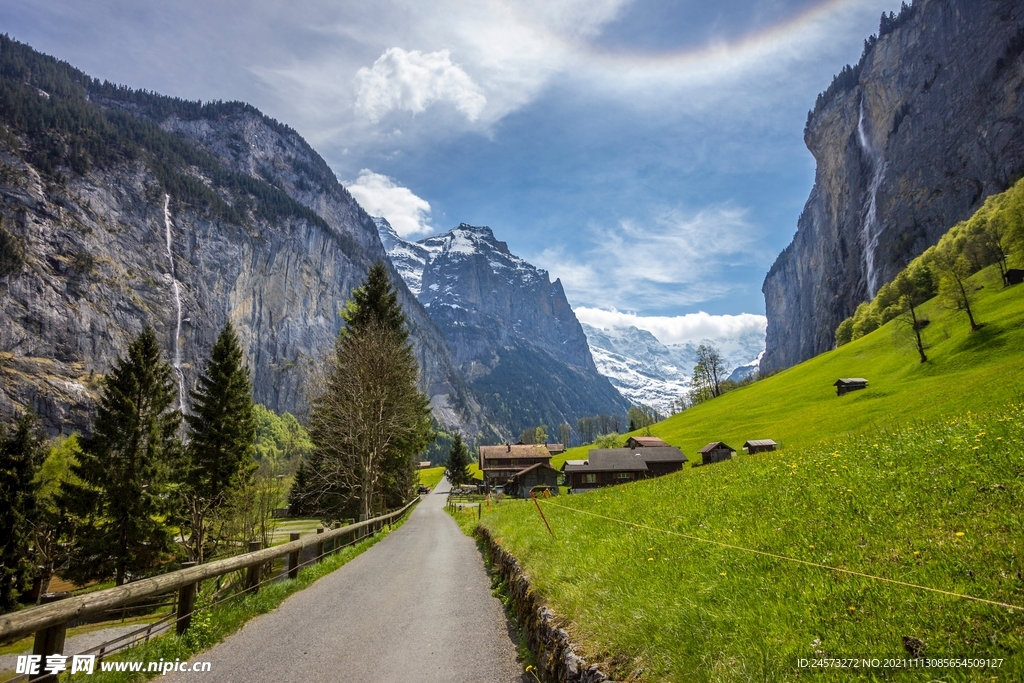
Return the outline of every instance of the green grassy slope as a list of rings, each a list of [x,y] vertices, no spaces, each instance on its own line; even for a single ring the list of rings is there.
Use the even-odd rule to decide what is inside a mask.
[[[1024,607],[1024,287],[1003,288],[990,270],[976,275],[984,283],[977,315],[987,326],[972,335],[959,315],[927,305],[929,362],[921,366],[914,353],[895,350],[889,325],[835,351],[680,414],[651,430],[692,455],[707,441],[722,439],[737,448],[748,438],[774,438],[786,447],[777,453],[749,456],[656,479],[541,502],[556,534],[550,538],[531,503],[510,502],[487,511],[482,521],[523,564],[539,592],[566,619],[589,656],[623,679],[642,667],[646,681],[796,680],[813,674],[798,667],[798,660],[817,656],[907,658],[903,637],[922,639],[926,655],[1002,658],[1002,668],[813,673],[815,680],[846,680],[858,673],[881,680],[1024,680],[1024,611],[803,564],[807,562]],[[865,376],[872,382],[868,390],[837,398],[832,384],[839,376]]]
[[[976,409],[1001,405],[1016,392],[1024,391],[1021,380],[1024,364],[1024,287],[1003,288],[996,268],[989,268],[974,276],[983,286],[977,306],[978,319],[987,324],[978,333],[970,334],[965,314],[942,309],[934,299],[921,308],[932,322],[924,331],[929,362],[921,365],[913,348],[896,349],[893,339],[893,323],[851,343],[782,372],[685,411],[651,427],[650,433],[680,447],[691,460],[699,462],[698,450],[708,442],[721,440],[739,450],[745,440],[771,438],[790,451],[830,438],[859,433],[876,426],[886,426],[953,413],[966,407]],[[870,388],[838,398],[832,385],[840,377],[866,377]],[[585,458],[589,447],[577,447],[551,460],[556,468],[567,458]]]

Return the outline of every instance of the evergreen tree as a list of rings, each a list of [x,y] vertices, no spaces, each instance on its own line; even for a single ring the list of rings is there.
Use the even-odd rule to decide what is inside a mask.
[[[243,353],[229,321],[219,335],[205,369],[198,379],[198,387],[190,393],[192,413],[185,417],[189,438],[184,465],[182,494],[190,537],[184,540],[192,560],[201,562],[205,559],[207,546],[219,539],[209,537],[212,517],[227,502],[229,494],[238,486],[246,484],[257,467],[254,461],[256,424],[248,372],[243,363]]]
[[[457,487],[462,485],[471,481],[471,477],[469,469],[471,460],[468,448],[462,439],[461,433],[457,431],[454,434],[452,443],[445,467],[445,475],[453,487]]]
[[[353,291],[342,316],[346,324],[343,334],[355,334],[372,324],[377,324],[394,333],[400,342],[405,343],[408,339],[405,317],[397,299],[397,294],[393,288],[386,268],[380,260],[371,265],[365,282]]]
[[[105,379],[92,433],[81,440],[81,452],[72,472],[78,481],[69,481],[62,486],[61,503],[80,520],[73,549],[74,557],[69,570],[70,577],[78,582],[113,577],[119,586],[133,576],[151,571],[164,560],[172,547],[168,516],[172,511],[170,475],[180,459],[181,445],[177,435],[181,421],[180,413],[174,406],[177,396],[171,365],[162,360],[154,331],[148,324],[138,338],[129,345],[126,358],[119,357]]]
[[[37,515],[35,475],[44,458],[43,439],[36,425],[35,417],[30,413],[23,413],[18,417],[14,429],[9,433],[5,426],[0,425],[0,528],[5,530],[0,547],[0,613],[13,609],[32,569],[29,559],[32,526]]]

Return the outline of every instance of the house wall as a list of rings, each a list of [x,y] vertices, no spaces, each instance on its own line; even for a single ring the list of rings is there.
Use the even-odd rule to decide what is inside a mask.
[[[702,464],[707,464],[719,462],[730,459],[732,453],[729,449],[718,448],[702,455]]]

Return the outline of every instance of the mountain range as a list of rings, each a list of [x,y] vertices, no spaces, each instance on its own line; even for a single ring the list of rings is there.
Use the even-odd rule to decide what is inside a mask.
[[[577,419],[597,414],[623,414],[630,405],[596,367],[585,333],[567,301],[560,280],[550,281],[549,274],[510,252],[506,243],[497,240],[490,228],[462,224],[445,233],[410,242],[401,238],[384,218],[375,218],[381,240],[399,274],[444,336],[464,377],[491,419],[517,430],[542,424],[552,429],[563,423],[575,426]]]

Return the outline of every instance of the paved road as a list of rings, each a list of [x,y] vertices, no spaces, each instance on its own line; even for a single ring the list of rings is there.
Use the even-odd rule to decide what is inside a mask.
[[[529,680],[516,660],[517,649],[499,601],[490,594],[490,582],[475,544],[443,510],[447,483],[443,482],[416,507],[409,520],[380,543],[331,574],[286,600],[277,611],[257,618],[212,650],[195,657],[193,661],[211,661],[210,673],[170,674],[163,681],[307,683],[311,681],[358,681],[362,683],[523,683]]]

